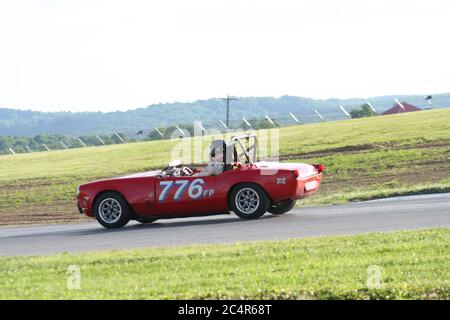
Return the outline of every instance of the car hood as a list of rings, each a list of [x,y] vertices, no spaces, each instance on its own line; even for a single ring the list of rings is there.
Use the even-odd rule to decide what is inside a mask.
[[[155,176],[161,172],[161,170],[153,170],[155,171],[150,171],[138,173],[131,174],[123,176],[120,176],[109,179],[107,180],[116,179],[124,179],[137,178],[150,177]]]
[[[106,181],[120,180],[127,179],[134,179],[157,176],[161,171],[162,170],[155,170],[153,171],[149,171],[145,172],[137,173],[121,176],[114,177],[96,180],[83,184],[82,186],[92,185]]]

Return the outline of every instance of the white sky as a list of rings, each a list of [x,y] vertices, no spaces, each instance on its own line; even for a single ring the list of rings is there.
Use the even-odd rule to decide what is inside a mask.
[[[177,0],[153,1],[121,0],[0,0],[0,107],[5,107],[48,111],[71,110],[107,111],[133,109],[160,102],[189,101],[231,94],[241,96],[280,96],[285,94],[319,98],[365,97],[390,94],[424,94],[450,91],[450,1],[444,0],[338,0],[293,1],[287,0]]]

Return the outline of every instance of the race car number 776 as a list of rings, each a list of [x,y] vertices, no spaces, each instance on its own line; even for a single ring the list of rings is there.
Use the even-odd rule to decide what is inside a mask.
[[[199,199],[200,197],[211,196],[215,193],[213,189],[203,190],[203,185],[205,185],[205,181],[200,178],[194,180],[189,184],[190,180],[160,181],[160,185],[163,189],[159,197],[159,201],[165,201],[169,192],[175,184],[178,188],[174,195],[173,200],[177,201],[181,198],[185,191],[188,186],[188,196],[192,199]]]

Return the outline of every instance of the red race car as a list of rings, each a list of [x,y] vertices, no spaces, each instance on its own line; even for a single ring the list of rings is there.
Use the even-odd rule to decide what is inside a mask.
[[[77,191],[77,201],[79,212],[96,218],[100,224],[107,228],[118,228],[124,226],[132,219],[146,224],[159,219],[212,215],[217,214],[229,214],[230,210],[243,219],[255,219],[269,212],[276,215],[286,213],[294,207],[296,200],[308,196],[318,190],[324,168],[323,164],[256,162],[256,151],[257,139],[256,135],[244,135],[231,138],[227,144],[224,140],[216,140],[212,142],[210,157],[216,160],[221,154],[222,163],[214,162],[202,170],[184,166],[178,161],[173,161],[164,169],[97,181],[81,185]]]

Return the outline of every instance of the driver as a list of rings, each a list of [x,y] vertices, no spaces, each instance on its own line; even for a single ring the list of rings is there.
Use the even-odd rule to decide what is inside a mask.
[[[215,140],[211,143],[210,150],[210,155],[209,153],[210,160],[207,165],[205,169],[198,174],[198,176],[208,176],[217,175],[221,174],[224,170],[225,166],[225,158],[226,142],[223,140]]]

